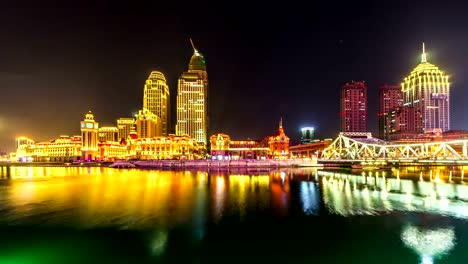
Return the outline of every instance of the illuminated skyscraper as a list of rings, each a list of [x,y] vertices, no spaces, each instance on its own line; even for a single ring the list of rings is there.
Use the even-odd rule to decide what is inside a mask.
[[[341,106],[340,114],[341,120],[341,132],[367,132],[367,88],[364,82],[356,82],[352,81],[351,83],[347,83],[342,87],[341,92]]]
[[[379,128],[379,138],[387,140],[388,138],[389,131],[387,127],[388,116],[390,111],[397,109],[403,105],[403,99],[401,87],[398,85],[384,85],[379,88],[379,110],[378,114]]]
[[[200,143],[207,145],[208,141],[209,120],[208,101],[208,80],[205,60],[203,56],[195,47],[191,41],[192,46],[194,50],[194,54],[191,58],[187,72],[182,73],[178,81],[177,106],[177,120],[176,131],[177,135],[188,135]]]
[[[98,132],[99,124],[95,121],[94,116],[90,110],[85,116],[85,119],[81,123],[81,131],[82,149],[81,147],[82,155],[82,159],[91,160],[95,160],[98,153]]]
[[[450,84],[447,75],[436,66],[427,61],[427,55],[425,52],[424,42],[423,45],[423,50],[421,58],[421,63],[406,77],[401,85],[403,94],[403,103],[404,107],[414,107],[416,115],[422,118],[415,118],[416,122],[414,126],[417,133],[422,133],[431,132],[439,129],[443,132],[450,130]]]
[[[170,94],[168,85],[167,85],[165,77],[163,73],[156,71],[152,71],[145,84],[144,89],[143,108],[147,109],[156,115],[161,119],[162,131],[162,136],[167,136],[170,132]]]
[[[122,117],[117,120],[118,135],[118,139],[119,141],[123,139],[125,139],[125,141],[130,133],[130,132],[135,131],[135,119],[133,118],[124,118]]]
[[[301,129],[301,144],[305,144],[310,143],[313,141],[314,133],[314,128],[312,127],[304,127],[302,128]]]

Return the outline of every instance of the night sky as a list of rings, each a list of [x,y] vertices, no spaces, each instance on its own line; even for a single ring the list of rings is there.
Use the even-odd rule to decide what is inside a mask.
[[[117,118],[130,116],[142,107],[143,85],[151,70],[158,70],[164,73],[170,86],[174,126],[177,79],[187,66],[193,52],[189,40],[189,36],[206,59],[209,82],[212,133],[223,132],[235,139],[251,138],[258,139],[276,133],[279,119],[282,115],[286,134],[294,140],[298,140],[300,126],[315,126],[317,138],[335,138],[339,130],[339,94],[341,85],[352,80],[366,81],[368,87],[369,125],[371,132],[377,132],[377,89],[382,84],[398,84],[419,63],[422,42],[426,43],[429,61],[448,73],[452,84],[452,129],[468,129],[468,108],[463,105],[467,97],[468,65],[468,4],[445,1],[432,2],[377,1],[373,2],[305,1],[260,2],[256,1],[180,2],[169,5],[157,0],[151,4],[125,5],[118,2],[108,2],[101,6],[87,6],[61,7],[41,1],[41,8],[31,5],[17,6],[2,3],[0,7],[0,149],[13,151],[15,136],[26,135],[37,141],[52,139],[62,134],[69,135],[79,134],[79,124],[87,110],[92,110],[100,124],[114,126]]]

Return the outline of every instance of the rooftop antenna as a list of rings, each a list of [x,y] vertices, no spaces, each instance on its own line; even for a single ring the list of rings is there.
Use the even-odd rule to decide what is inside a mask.
[[[191,38],[189,38],[191,44],[194,50],[194,52],[198,52]]]
[[[425,51],[425,44],[423,41],[422,46],[423,51],[422,53],[421,62],[423,63],[427,62],[427,59]]]

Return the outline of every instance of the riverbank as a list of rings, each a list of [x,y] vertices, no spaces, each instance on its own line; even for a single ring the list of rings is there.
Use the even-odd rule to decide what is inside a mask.
[[[316,160],[304,159],[291,159],[289,160],[227,160],[223,161],[215,160],[163,160],[141,161],[118,161],[109,166],[117,168],[122,167],[157,168],[159,169],[164,168],[268,168],[291,167],[313,167],[322,168],[323,164],[318,164]]]
[[[106,161],[107,162],[0,162],[0,167],[107,167],[113,163],[114,162],[110,162]]]

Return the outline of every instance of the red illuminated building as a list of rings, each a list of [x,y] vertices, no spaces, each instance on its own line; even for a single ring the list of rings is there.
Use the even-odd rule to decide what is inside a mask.
[[[390,111],[394,110],[403,106],[403,97],[402,93],[401,86],[397,85],[387,85],[385,84],[379,88],[379,109],[378,116],[379,128],[379,132],[378,137],[385,140],[388,140],[390,131],[387,125],[389,117]]]
[[[341,100],[340,98],[341,106],[340,114],[341,120],[341,132],[367,132],[367,88],[365,85],[364,81],[360,82],[356,82],[352,81],[351,83],[347,83],[342,87],[341,92]]]

